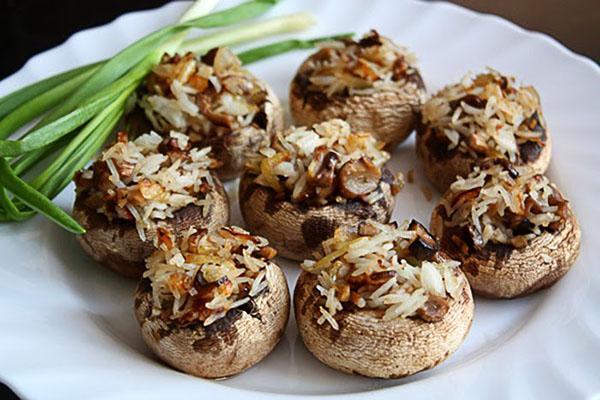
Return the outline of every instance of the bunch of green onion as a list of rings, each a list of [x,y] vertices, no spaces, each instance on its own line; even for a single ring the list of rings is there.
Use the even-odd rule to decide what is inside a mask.
[[[53,76],[0,98],[0,221],[24,221],[39,212],[66,229],[76,233],[83,233],[84,229],[64,211],[50,201],[70,183],[75,172],[83,168],[115,130],[125,112],[127,101],[164,53],[191,51],[200,55],[214,47],[237,44],[276,34],[304,29],[313,24],[313,18],[304,12],[245,24],[209,33],[192,40],[184,41],[189,29],[194,28],[204,29],[222,27],[260,16],[275,4],[277,0],[251,0],[229,9],[209,14],[219,0],[197,0],[178,23],[167,26],[146,36],[122,50],[112,58],[84,66]],[[238,55],[244,64],[295,49],[313,47],[316,42],[350,35],[346,34],[310,40],[287,40],[243,52]],[[34,122],[33,127],[23,133],[16,140],[8,139],[25,126]],[[41,170],[36,176],[34,170]]]

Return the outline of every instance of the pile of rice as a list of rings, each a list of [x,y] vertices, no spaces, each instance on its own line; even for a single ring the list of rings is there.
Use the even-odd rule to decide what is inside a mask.
[[[451,185],[449,195],[445,196],[438,207],[443,207],[443,221],[434,222],[438,224],[444,223],[443,229],[458,228],[468,233],[471,242],[477,247],[482,247],[490,242],[498,244],[509,244],[517,248],[522,248],[531,240],[547,230],[552,231],[559,229],[564,220],[567,207],[566,202],[554,186],[544,175],[536,174],[526,167],[513,167],[506,163],[497,163],[490,166],[477,167],[465,178],[460,178]],[[436,232],[442,232],[442,227],[434,227],[432,222],[432,229]]]
[[[249,159],[246,166],[250,173],[256,175],[254,182],[260,185],[274,189],[278,193],[284,194],[293,202],[307,202],[323,205],[333,201],[341,203],[347,201],[339,187],[338,176],[341,170],[347,163],[361,159],[373,167],[374,175],[379,175],[378,182],[382,174],[381,169],[391,156],[381,148],[385,145],[367,133],[352,133],[348,123],[337,118],[320,124],[315,124],[312,128],[302,127],[292,127],[284,132],[278,132],[273,139],[271,146],[262,148],[259,153]],[[383,192],[378,185],[372,192],[365,195],[362,200],[371,205],[383,197]],[[392,189],[399,190],[401,184],[396,176]]]
[[[250,235],[247,231],[237,227],[223,227],[213,233],[198,232],[192,227],[178,242],[169,231],[160,228],[157,242],[158,250],[146,260],[147,269],[143,276],[150,280],[152,289],[153,315],[185,324],[200,321],[207,326],[224,317],[231,310],[251,302],[268,288],[269,283],[266,278],[268,269],[275,267],[268,261],[277,254],[264,238]]]
[[[447,309],[446,298],[459,296],[461,288],[456,268],[461,264],[451,260],[443,261],[419,260],[408,249],[417,238],[417,231],[409,229],[409,223],[405,222],[399,226],[392,224],[382,224],[370,221],[369,235],[342,229],[336,230],[334,237],[323,243],[324,255],[316,261],[307,260],[302,263],[303,269],[319,275],[317,289],[323,298],[323,304],[320,308],[321,315],[317,322],[322,325],[326,320],[335,330],[340,328],[334,316],[345,308],[372,309],[384,310],[382,320],[420,316],[429,301],[446,304],[444,315]]]
[[[202,149],[195,148],[190,149],[187,136],[172,130],[165,151],[159,149],[163,142],[163,138],[155,132],[144,134],[132,141],[128,140],[127,134],[121,131],[115,143],[103,151],[100,157],[87,169],[78,174],[76,181],[78,194],[85,191],[84,204],[111,219],[117,218],[134,221],[140,238],[145,241],[147,232],[153,233],[159,221],[173,217],[175,212],[191,204],[202,207],[206,216],[213,196],[214,181],[209,168],[215,167],[215,161],[209,157],[210,147]]]
[[[317,45],[321,50],[309,59],[308,63],[305,65],[309,83],[306,89],[310,91],[324,93],[330,97],[337,94],[362,95],[367,95],[383,89],[394,89],[411,81],[410,76],[417,74],[415,55],[405,48],[398,46],[388,39],[379,35],[376,31],[372,30],[357,41],[349,39],[323,42]]]
[[[228,48],[218,48],[212,50],[200,59],[189,53],[183,56],[178,55],[172,56],[164,55],[160,63],[156,65],[146,81],[145,92],[139,103],[154,128],[161,132],[176,130],[188,134],[193,142],[230,135],[234,132],[249,131],[258,135],[263,135],[266,128],[266,120],[265,115],[269,115],[272,104],[267,101],[267,91],[264,85],[241,66],[240,60]]]
[[[515,87],[515,77],[507,77],[489,68],[488,72],[474,77],[470,75],[465,76],[460,83],[446,87],[429,99],[422,107],[422,121],[442,143],[447,144],[447,150],[456,150],[474,157],[478,155],[489,156],[502,156],[514,162],[521,159],[520,149],[526,143],[536,144],[540,149],[544,146],[546,138],[546,124],[542,115],[539,95],[532,86]]]

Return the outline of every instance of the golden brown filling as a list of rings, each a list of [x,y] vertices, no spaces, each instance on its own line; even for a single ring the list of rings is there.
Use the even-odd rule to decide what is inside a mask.
[[[255,184],[273,189],[279,198],[286,199],[296,203],[305,203],[313,205],[324,205],[332,203],[344,203],[350,200],[359,200],[371,205],[384,197],[383,185],[389,185],[394,194],[402,187],[399,178],[383,170],[383,165],[390,157],[388,153],[382,150],[383,144],[367,133],[353,133],[347,123],[341,120],[331,120],[321,124],[317,124],[310,128],[293,128],[277,134],[270,147],[264,148],[247,162],[247,169],[254,177]]]
[[[233,131],[247,130],[256,131],[257,135],[267,127],[266,110],[273,106],[267,99],[267,91],[265,86],[241,66],[240,60],[227,48],[214,48],[199,60],[191,53],[173,56],[165,55],[146,80],[145,89],[140,104],[154,128],[164,133],[175,130],[188,134],[193,142],[200,141],[205,143],[211,139],[231,135]]]
[[[429,129],[426,143],[433,155],[439,158],[449,157],[457,151],[474,157],[504,157],[517,164],[536,161],[546,142],[546,124],[543,118],[539,96],[536,90],[530,86],[516,87],[514,77],[507,77],[491,69],[486,73],[473,77],[467,76],[458,84],[447,86],[425,103],[422,108],[422,128]]]
[[[442,200],[433,214],[439,216],[432,221],[432,229],[435,234],[442,237],[444,241],[466,255],[471,249],[483,249],[487,244],[508,245],[514,248],[523,248],[532,240],[546,231],[553,232],[559,230],[566,220],[568,209],[567,202],[545,176],[532,172],[525,167],[514,167],[504,160],[487,161],[480,167],[475,167],[474,171],[466,178],[460,178],[452,184],[448,193]]]
[[[85,206],[105,216],[110,220],[119,219],[135,222],[141,239],[146,241],[146,230],[153,230],[159,221],[172,217],[175,212],[189,205],[202,206],[207,213],[214,187],[214,182],[209,169],[216,167],[217,163],[209,157],[210,148],[198,149],[190,149],[188,137],[174,131],[166,141],[156,133],[143,134],[131,142],[125,132],[120,132],[116,142],[105,150],[97,161],[87,169],[77,174],[75,178],[78,197]]]
[[[423,83],[415,67],[416,57],[406,49],[396,45],[390,40],[379,35],[376,31],[372,30],[357,41],[349,39],[326,42],[319,45],[321,49],[309,59],[295,79],[297,95],[303,97],[307,97],[323,95],[327,97],[370,94],[377,90],[394,89],[410,81],[422,87]]]
[[[306,270],[319,276],[316,288],[322,297],[322,304],[319,309],[321,314],[317,322],[321,324],[326,321],[335,329],[340,329],[335,315],[343,310],[369,309],[382,310],[382,320],[390,320],[395,318],[418,317],[429,322],[440,321],[449,309],[448,296],[455,298],[459,295],[461,288],[457,269],[459,262],[439,258],[437,242],[422,225],[415,221],[405,222],[399,226],[395,224],[383,224],[369,221],[361,224],[356,231],[340,229],[336,230],[334,237],[323,243],[324,254],[316,261],[306,260],[301,266]]]
[[[251,235],[246,231],[237,227],[223,227],[213,233],[199,232],[192,228],[179,241],[167,230],[160,228],[157,243],[158,249],[147,261],[147,270],[143,277],[149,279],[152,289],[153,315],[161,317],[166,321],[174,321],[183,325],[195,322],[202,322],[205,327],[226,316],[230,310],[239,309],[250,313],[254,306],[254,299],[268,289],[267,270],[274,267],[269,260],[276,256],[276,250],[268,246],[267,240],[261,237]]]

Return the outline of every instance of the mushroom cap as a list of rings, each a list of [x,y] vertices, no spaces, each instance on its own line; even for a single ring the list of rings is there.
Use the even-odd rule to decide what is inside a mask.
[[[154,247],[151,241],[144,242],[140,239],[134,222],[117,219],[110,221],[107,217],[84,205],[80,194],[76,198],[73,210],[73,218],[87,230],[84,234],[76,236],[78,241],[85,252],[98,262],[123,276],[130,278],[140,278],[145,269],[144,259],[154,251]],[[206,216],[204,216],[203,209],[195,205],[189,205],[175,212],[173,217],[164,221],[177,235],[186,232],[192,225],[212,230],[229,222],[229,202],[223,186],[219,179],[213,176],[215,184],[215,201],[210,204],[210,208]]]
[[[513,298],[527,295],[551,286],[567,273],[578,257],[579,253],[581,234],[580,227],[570,207],[563,228],[553,233],[546,231],[530,241],[524,248],[518,249],[507,247],[501,247],[497,250],[486,251],[486,254],[471,252],[465,255],[444,244],[443,232],[437,232],[439,224],[434,223],[434,219],[441,218],[436,207],[432,213],[431,222],[432,233],[439,238],[443,249],[452,258],[461,262],[461,267],[467,277],[474,292],[479,295],[491,298]]]
[[[413,79],[394,89],[377,90],[373,94],[344,96],[336,95],[329,97],[323,95],[322,104],[315,105],[305,99],[295,78],[291,83],[289,95],[289,100],[292,117],[297,125],[311,126],[314,124],[336,118],[342,119],[348,122],[354,131],[370,132],[380,141],[385,142],[388,148],[392,148],[407,138],[414,128],[417,121],[421,99],[425,93],[425,87],[418,70]],[[313,55],[306,60],[300,67],[296,76],[307,71]]]
[[[456,179],[457,176],[465,177],[471,172],[474,165],[483,160],[483,158],[479,159],[470,156],[456,151],[449,157],[442,158],[436,157],[426,144],[426,139],[430,131],[427,126],[422,129],[418,127],[416,137],[416,153],[422,163],[425,174],[434,187],[442,193],[444,193]],[[543,174],[548,168],[550,162],[552,150],[552,143],[550,134],[546,132],[546,139],[545,144],[536,160],[527,164],[537,173]]]
[[[286,278],[278,266],[270,263],[267,269],[266,278],[269,284],[268,289],[257,296],[254,300],[254,305],[250,313],[244,310],[236,309],[230,310],[225,317],[206,327],[200,323],[181,327],[173,323],[168,323],[156,316],[152,316],[152,294],[148,279],[143,279],[138,286],[135,298],[135,314],[141,328],[144,341],[159,358],[174,368],[193,375],[206,378],[222,378],[237,374],[253,366],[269,354],[280,340],[285,330],[289,316],[290,306],[290,298]]]
[[[253,183],[253,176],[246,172],[240,180],[239,192],[240,206],[243,218],[249,230],[268,239],[271,246],[277,249],[279,255],[292,260],[301,261],[313,257],[313,253],[319,250],[322,242],[333,236],[336,228],[346,226],[351,227],[366,219],[373,219],[380,222],[388,222],[394,207],[394,198],[389,184],[380,180],[380,187],[384,193],[384,197],[375,203],[370,205],[358,200],[349,200],[344,204],[336,203],[323,206],[307,206],[293,203],[287,200],[277,200],[273,189],[261,186]]]
[[[319,308],[322,298],[315,287],[318,282],[317,275],[303,271],[299,277],[294,292],[294,304],[295,316],[299,332],[308,350],[322,362],[332,368],[348,373],[371,377],[388,378],[401,378],[434,367],[450,356],[463,341],[470,328],[474,310],[474,305],[470,287],[463,273],[456,269],[462,287],[457,299],[448,298],[449,310],[439,322],[426,322],[417,318],[398,318],[387,321],[381,319],[383,311],[371,309],[356,309],[339,311],[334,317],[339,325],[339,331],[335,330],[327,323],[320,325],[316,322],[320,315]]]
[[[225,181],[236,178],[242,174],[248,155],[255,154],[262,146],[267,145],[274,134],[284,128],[283,115],[283,111],[280,101],[271,88],[264,82],[267,93],[265,112],[267,120],[267,126],[265,130],[261,131],[245,129],[240,129],[222,136],[216,136],[206,139],[202,142],[202,146],[211,146],[213,157],[218,161],[222,162],[222,166],[216,169],[219,178]]]

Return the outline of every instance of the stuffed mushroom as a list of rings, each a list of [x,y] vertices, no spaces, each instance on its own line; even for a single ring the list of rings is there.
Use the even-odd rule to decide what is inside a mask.
[[[544,173],[549,165],[551,154],[551,141],[541,108],[540,98],[536,90],[530,86],[515,86],[515,78],[505,76],[489,68],[487,72],[474,77],[466,76],[460,83],[448,86],[429,99],[421,108],[421,120],[417,127],[416,149],[427,177],[440,192],[445,192],[457,176],[464,177],[470,173],[474,165],[487,158],[505,158],[516,166],[526,166],[538,173]]]
[[[160,226],[169,228],[177,234],[184,232],[191,226],[203,227],[211,230],[228,222],[229,216],[229,203],[222,184],[211,170],[217,164],[209,155],[210,148],[190,148],[189,137],[180,133],[172,132],[166,141],[157,133],[144,134],[132,141],[121,131],[116,142],[105,150],[97,161],[87,169],[77,174],[75,180],[77,193],[73,213],[74,218],[86,229],[86,233],[77,237],[83,249],[97,261],[126,277],[139,278],[144,270],[144,259],[154,251],[153,243],[157,240],[156,229]]]
[[[247,156],[254,153],[262,146],[268,143],[273,133],[283,127],[282,111],[279,101],[267,84],[257,78],[241,66],[240,60],[227,48],[214,48],[199,59],[190,53],[172,56],[166,55],[147,78],[141,94],[139,104],[153,127],[165,136],[173,129],[188,135],[193,145],[200,147],[211,146],[214,156],[222,165],[216,170],[220,178],[225,180],[235,178],[241,173]]]
[[[322,43],[320,50],[308,58],[300,67],[291,85],[289,98],[292,115],[297,125],[309,125],[335,118],[340,118],[348,121],[354,130],[371,132],[379,140],[385,143],[390,148],[406,139],[413,129],[417,120],[418,111],[425,93],[425,86],[416,65],[416,57],[406,49],[398,46],[373,30],[357,42],[350,39]]]
[[[277,254],[264,238],[251,235],[239,227],[223,227],[214,232],[196,231],[193,227],[179,240],[165,230],[158,243],[159,249],[147,259],[147,270],[136,291],[135,312],[144,340],[157,356],[172,367],[193,375],[208,378],[221,378],[237,374],[256,364],[270,353],[283,335],[289,316],[290,301],[286,279],[279,267],[270,260]]]
[[[383,224],[369,221],[361,223],[356,229],[338,229],[334,237],[324,243],[322,256],[316,260],[307,260],[301,265],[304,269],[296,284],[294,295],[294,306],[297,325],[304,344],[321,362],[340,371],[369,377],[390,378],[404,377],[435,366],[443,361],[459,347],[469,330],[473,317],[474,305],[469,283],[456,262],[448,258],[439,251],[435,238],[419,223]]]
[[[243,218],[250,229],[266,237],[282,256],[296,260],[310,258],[323,241],[331,237],[338,226],[353,226],[366,219],[370,218],[387,223],[393,210],[394,196],[400,188],[400,179],[383,166],[390,154],[380,149],[383,145],[369,134],[352,132],[349,125],[341,120],[332,120],[312,127],[293,128],[277,134],[270,147],[263,148],[248,164],[240,183],[239,199]]]
[[[566,274],[578,256],[581,235],[578,223],[567,201],[555,185],[545,176],[537,174],[526,167],[513,167],[505,159],[497,160],[488,160],[465,178],[460,178],[452,184],[432,213],[431,224],[432,232],[440,238],[443,249],[453,258],[460,261],[475,293],[488,297],[499,298],[511,298],[529,294],[552,285]]]

